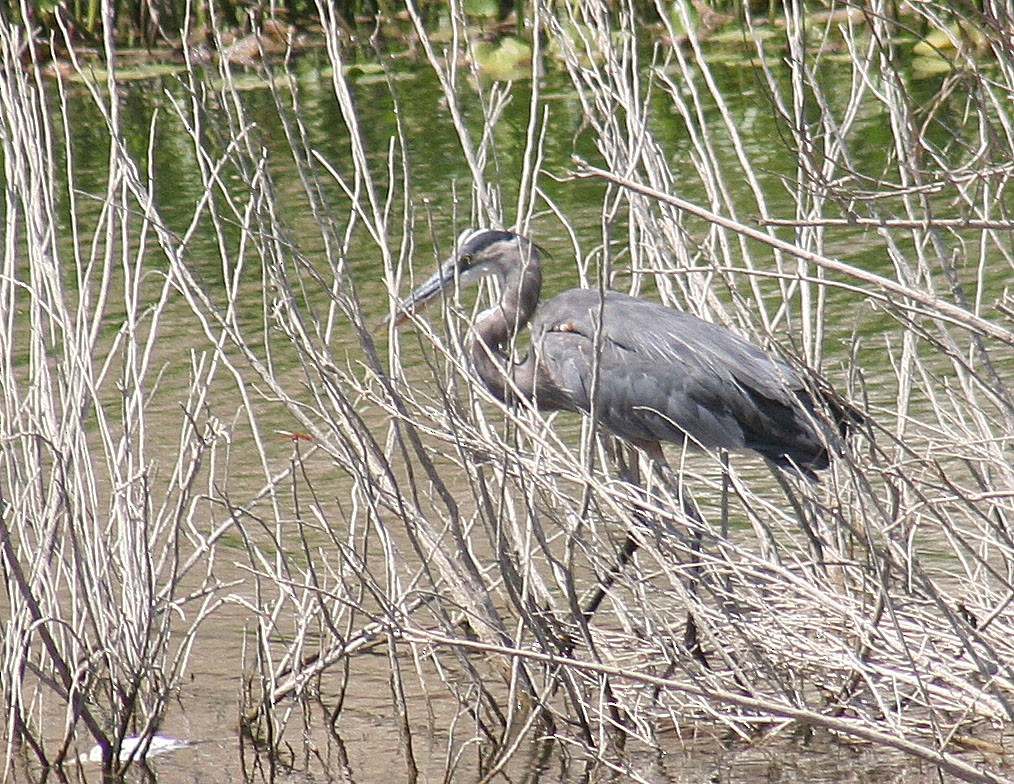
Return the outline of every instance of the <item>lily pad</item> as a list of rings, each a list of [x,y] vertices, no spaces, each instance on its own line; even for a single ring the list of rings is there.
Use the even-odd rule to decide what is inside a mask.
[[[475,44],[473,48],[474,61],[483,76],[498,81],[507,81],[530,77],[532,49],[528,44],[514,36],[506,36],[496,43],[491,43],[482,41]]]
[[[118,82],[129,82],[149,80],[177,74],[185,70],[185,65],[172,63],[152,63],[116,69],[116,78]],[[67,81],[76,83],[97,82],[105,82],[108,78],[108,72],[105,68],[90,70],[86,69],[81,73],[74,70],[63,69],[63,74]]]
[[[496,18],[499,14],[499,8],[497,0],[464,0],[463,7],[464,12],[469,16],[483,18]]]
[[[921,40],[912,47],[915,55],[935,58],[952,57],[957,54],[959,50],[968,47],[978,50],[986,45],[986,41],[981,31],[971,25],[964,23],[955,23],[944,29],[937,29],[930,32]]]
[[[913,58],[911,62],[912,76],[917,79],[926,78],[948,73],[954,69],[954,63],[946,57],[940,56],[919,56]]]
[[[374,62],[358,62],[343,66],[342,70],[345,75],[350,76],[354,76],[358,74],[365,75],[370,75],[383,74],[385,71],[385,67],[382,63]]]

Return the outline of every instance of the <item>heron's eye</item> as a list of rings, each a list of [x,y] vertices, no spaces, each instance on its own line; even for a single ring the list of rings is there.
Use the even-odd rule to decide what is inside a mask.
[[[460,267],[464,269],[469,268],[472,264],[472,255],[465,255],[461,256],[459,263]]]

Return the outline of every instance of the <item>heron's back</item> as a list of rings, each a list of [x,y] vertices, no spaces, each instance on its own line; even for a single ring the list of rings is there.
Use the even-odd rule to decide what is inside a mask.
[[[685,435],[704,448],[752,449],[783,465],[794,464],[808,472],[828,467],[827,443],[835,436],[817,423],[812,399],[799,377],[787,364],[723,327],[657,303],[614,292],[574,289],[558,295],[539,309],[532,324],[533,350],[538,369],[540,402],[551,408],[563,408],[590,413],[593,405],[599,422],[623,438],[639,441],[684,441]],[[592,371],[598,356],[597,379]]]

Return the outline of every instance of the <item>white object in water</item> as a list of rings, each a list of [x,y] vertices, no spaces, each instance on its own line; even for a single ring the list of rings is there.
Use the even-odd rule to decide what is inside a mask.
[[[184,748],[190,745],[187,741],[166,736],[156,735],[152,737],[146,753],[142,757],[149,759],[158,755]],[[138,748],[143,745],[141,736],[127,736],[122,739],[119,758],[121,761],[132,757]],[[97,743],[90,751],[79,756],[79,762],[102,762],[102,748]],[[135,759],[142,759],[140,755]]]

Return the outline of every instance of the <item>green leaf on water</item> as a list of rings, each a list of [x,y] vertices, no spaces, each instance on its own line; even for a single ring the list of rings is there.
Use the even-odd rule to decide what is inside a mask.
[[[918,56],[913,58],[911,62],[912,76],[917,79],[930,77],[948,73],[954,69],[954,63],[946,57],[938,56]]]
[[[465,13],[469,16],[483,18],[496,18],[499,14],[499,9],[497,0],[464,0],[463,7]]]
[[[181,63],[149,63],[116,69],[116,81],[121,82],[132,82],[141,81],[174,75],[184,71],[186,66]],[[86,68],[82,69],[83,75],[73,71],[65,72],[65,77],[67,81],[75,83],[96,82],[104,83],[108,78],[108,71],[103,68],[90,69]]]
[[[506,36],[496,43],[481,41],[474,45],[473,52],[475,63],[484,77],[499,81],[507,81],[529,77],[531,73],[531,47],[523,41],[513,36]]]
[[[979,29],[967,23],[953,23],[945,28],[932,30],[921,40],[912,47],[915,55],[934,58],[953,58],[959,50],[970,47],[976,50],[983,48],[987,43],[985,37]]]
[[[365,75],[370,75],[383,74],[385,71],[385,67],[382,63],[372,62],[367,62],[357,63],[359,62],[343,66],[343,73],[350,76],[358,74]]]

